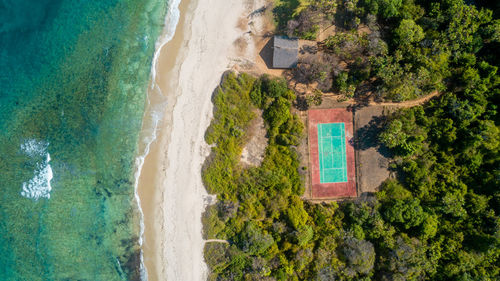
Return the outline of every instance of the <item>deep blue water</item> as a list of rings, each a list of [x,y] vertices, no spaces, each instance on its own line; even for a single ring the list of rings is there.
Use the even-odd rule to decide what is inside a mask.
[[[139,217],[134,199],[134,165],[155,41],[161,30],[168,1],[149,0],[0,0],[0,264],[0,280],[136,280],[140,277]]]

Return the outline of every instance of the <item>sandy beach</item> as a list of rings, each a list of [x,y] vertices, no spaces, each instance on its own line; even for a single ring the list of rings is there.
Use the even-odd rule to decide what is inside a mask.
[[[206,192],[201,179],[201,168],[210,149],[204,141],[204,133],[211,120],[213,107],[211,101],[211,95],[218,84],[224,71],[243,64],[248,65],[256,58],[254,44],[249,32],[248,15],[260,4],[251,0],[242,1],[214,0],[182,0],[179,6],[180,17],[176,32],[171,41],[161,48],[156,63],[156,74],[149,95],[149,102],[145,115],[144,136],[153,135],[155,139],[145,151],[149,151],[142,166],[138,186],[138,191],[144,218],[144,226],[145,232],[143,236],[144,261],[148,274],[148,280],[205,280],[207,276],[207,267],[204,262],[201,215],[211,198]],[[161,119],[154,119],[161,114]]]

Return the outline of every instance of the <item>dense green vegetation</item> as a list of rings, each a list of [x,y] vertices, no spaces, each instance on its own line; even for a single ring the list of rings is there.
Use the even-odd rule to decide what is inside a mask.
[[[307,60],[299,62],[299,70],[307,69],[308,73],[307,77],[314,77],[315,82],[322,84],[327,79],[327,85],[321,85],[321,90],[327,91],[333,90],[351,96],[355,93],[364,94],[368,90],[375,93],[381,98],[397,101],[409,100],[436,91],[444,91],[455,82],[456,70],[464,68],[464,75],[475,75],[466,68],[479,68],[480,64],[498,65],[495,53],[499,46],[500,34],[500,21],[489,9],[466,4],[461,0],[426,1],[410,0],[303,0],[301,1],[280,1],[275,5],[276,17],[281,32],[307,39],[316,39],[319,31],[333,24],[336,26],[336,33],[323,40],[320,45],[324,53],[322,58],[312,62]],[[287,25],[283,24],[282,10],[288,8],[290,18]],[[296,71],[297,80],[303,80],[304,71]],[[326,70],[329,75],[316,75]],[[473,58],[476,54],[481,56],[480,61]],[[311,64],[326,66],[310,68]],[[346,67],[342,65],[337,62],[345,62]]]
[[[213,273],[212,280],[216,277],[239,280],[245,278],[255,280],[262,276],[272,275],[279,276],[283,279],[293,274],[294,266],[285,253],[295,245],[305,246],[312,239],[313,231],[308,222],[309,217],[299,196],[303,193],[303,186],[299,170],[298,155],[293,146],[297,145],[302,135],[303,126],[299,119],[290,112],[291,102],[295,97],[283,80],[273,80],[267,77],[259,79],[243,74],[238,77],[231,73],[226,75],[222,84],[214,98],[215,111],[213,121],[206,134],[206,139],[209,144],[215,144],[203,174],[204,181],[208,191],[218,195],[218,203],[208,208],[204,218],[205,233],[208,238],[228,239],[231,244],[230,248],[223,244],[208,244],[206,255]],[[263,162],[260,167],[243,168],[239,163],[239,157],[247,136],[247,131],[250,121],[256,117],[257,108],[263,110],[262,116],[267,124],[269,141]]]
[[[420,239],[429,251],[427,255],[435,259],[438,266],[436,276],[464,280],[497,280],[500,274],[499,266],[500,244],[500,156],[499,152],[500,136],[498,109],[500,92],[498,86],[500,82],[496,67],[482,61],[467,67],[454,69],[455,74],[453,87],[449,87],[449,91],[423,108],[417,107],[400,111],[390,116],[384,131],[380,135],[380,140],[391,149],[396,156],[394,167],[398,169],[399,180],[387,181],[378,195],[390,220],[400,222],[405,229],[411,229],[419,224],[421,229]],[[409,203],[414,204],[412,211],[416,216],[408,215],[406,219],[393,209]],[[431,248],[440,250],[431,255]],[[476,61],[475,55],[470,55],[470,59]]]
[[[216,144],[204,170],[204,181],[209,191],[218,195],[218,202],[208,208],[204,216],[205,238],[227,239],[230,244],[208,243],[206,249],[206,259],[212,271],[211,280],[463,280],[495,280],[498,275],[500,223],[498,211],[500,201],[498,159],[499,130],[492,117],[497,115],[490,104],[478,118],[453,122],[457,101],[451,93],[432,103],[425,109],[418,107],[399,112],[390,117],[385,131],[380,134],[381,141],[391,148],[396,156],[395,166],[400,169],[400,178],[386,181],[375,198],[337,204],[309,204],[300,199],[303,189],[298,156],[294,148],[301,136],[302,124],[290,111],[293,93],[287,89],[285,81],[266,78],[257,79],[246,75],[228,74],[214,98],[215,116],[206,136],[209,144]],[[260,167],[245,168],[238,163],[243,144],[248,140],[247,129],[252,119],[257,117],[257,108],[261,109],[268,128],[269,141],[264,161]]]
[[[337,1],[312,0],[293,2],[279,1],[280,12],[293,8],[286,21],[298,21],[292,31],[303,37],[314,36],[315,28],[309,29],[300,24],[308,17],[310,26],[329,20],[346,29],[324,42],[331,53],[349,63],[349,67],[335,74],[335,65],[329,65],[334,77],[332,87],[352,91],[360,85],[368,83],[384,98],[398,100],[410,99],[438,89],[442,95],[423,106],[400,110],[388,116],[379,135],[379,144],[388,147],[394,156],[391,166],[396,176],[384,182],[375,195],[339,203],[311,204],[300,199],[303,189],[302,169],[296,149],[302,135],[303,125],[290,109],[295,97],[283,80],[266,77],[256,78],[246,75],[228,74],[214,98],[214,119],[206,135],[207,142],[215,145],[204,169],[204,181],[209,192],[217,194],[218,202],[208,208],[203,218],[206,237],[224,239],[230,243],[207,243],[205,256],[211,270],[210,280],[500,280],[500,139],[498,54],[500,34],[500,23],[495,14],[485,8],[454,0],[442,1],[381,0]],[[262,112],[269,139],[263,163],[258,167],[245,167],[238,163],[242,148],[248,140],[249,123]],[[352,31],[364,23],[373,33],[363,35]],[[357,52],[347,52],[347,46]]]

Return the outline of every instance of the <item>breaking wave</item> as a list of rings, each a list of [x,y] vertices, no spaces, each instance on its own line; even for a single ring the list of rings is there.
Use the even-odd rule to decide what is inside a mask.
[[[53,177],[53,172],[49,163],[51,159],[49,153],[47,152],[48,146],[47,142],[30,139],[21,145],[21,151],[28,156],[35,159],[38,158],[42,158],[36,163],[36,167],[34,171],[34,176],[26,182],[23,181],[21,195],[27,198],[34,199],[35,201],[41,198],[50,198],[51,186],[51,181]]]

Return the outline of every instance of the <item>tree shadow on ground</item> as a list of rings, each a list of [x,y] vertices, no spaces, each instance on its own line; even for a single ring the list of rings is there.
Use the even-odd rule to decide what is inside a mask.
[[[374,205],[376,201],[376,193],[374,192],[363,192],[359,194],[358,193],[358,197],[357,201],[361,203],[367,203],[371,205]]]
[[[356,133],[356,139],[354,145],[355,145],[355,149],[360,150],[366,150],[370,148],[377,147],[379,144],[378,139],[378,135],[381,130],[382,123],[383,123],[385,118],[378,116],[374,116],[368,124],[358,129]]]
[[[379,133],[381,132],[386,121],[386,116],[374,116],[370,122],[366,125],[358,129],[356,133],[356,138],[354,144],[355,149],[360,150],[366,150],[370,148],[375,148],[383,156],[387,158],[391,157],[392,155],[387,147],[379,142],[378,137]]]
[[[309,104],[308,106],[307,100],[305,96],[306,95],[298,95],[294,103],[295,108],[300,111],[307,111],[309,108]]]
[[[357,86],[355,96],[354,98],[359,109],[360,108],[365,107],[369,105],[370,101],[373,97],[372,92],[372,85],[369,83],[361,83],[361,84]]]

